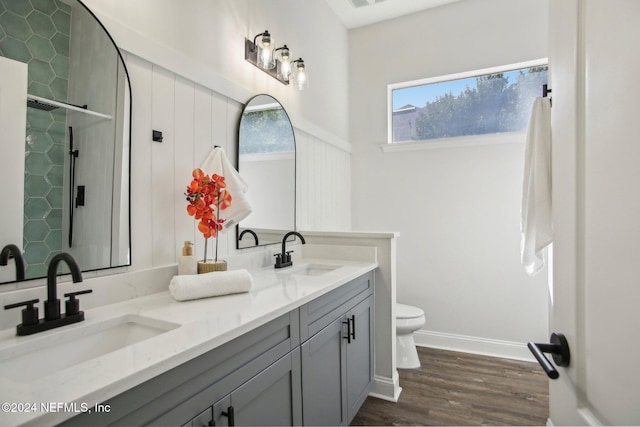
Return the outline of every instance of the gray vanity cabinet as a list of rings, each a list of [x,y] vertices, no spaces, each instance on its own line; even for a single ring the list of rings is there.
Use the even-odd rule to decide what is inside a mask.
[[[303,425],[342,425],[346,424],[347,415],[345,410],[347,406],[346,397],[346,354],[343,342],[344,329],[343,324],[344,317],[340,317],[311,338],[301,346],[303,409]]]
[[[320,325],[330,322],[301,345],[302,384],[303,404],[303,425],[348,425],[355,415],[369,393],[373,372],[373,311],[373,275],[369,274],[361,277],[322,298],[310,307],[301,307],[301,320],[310,317],[315,320],[301,326],[301,334],[306,328],[313,331]],[[338,296],[351,293],[351,298],[346,300]],[[314,307],[319,309],[314,315]]]
[[[216,426],[240,425],[245,426],[293,426],[302,424],[299,349],[297,348],[262,372],[217,402],[213,406],[213,419]]]
[[[351,342],[346,344],[347,409],[347,413],[349,424],[369,394],[373,373],[373,349],[372,345],[373,341],[373,297],[369,297],[360,303],[349,312],[347,316],[354,319],[353,323],[354,333]]]
[[[110,412],[82,414],[64,422],[63,426],[142,426],[146,425],[161,426],[192,426],[207,425],[212,418],[212,406],[231,392],[247,385],[246,389],[266,383],[261,379],[283,367],[288,366],[292,389],[287,393],[300,395],[299,385],[295,389],[297,371],[297,384],[299,384],[299,315],[296,309],[239,337],[104,402],[111,408]],[[282,405],[292,405],[297,401],[282,396]]]
[[[145,425],[168,426],[284,425],[348,425],[368,394],[373,372],[373,272],[359,277],[332,291],[229,342],[211,350],[104,402],[111,412],[81,414],[61,424],[65,426]]]
[[[206,427],[210,426],[210,422],[213,418],[212,408],[209,407],[203,411],[191,420],[190,420],[181,427]]]

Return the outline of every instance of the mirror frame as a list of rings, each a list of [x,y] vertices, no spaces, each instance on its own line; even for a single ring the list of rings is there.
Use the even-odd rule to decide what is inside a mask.
[[[270,94],[265,93],[261,93],[253,96],[244,104],[237,127],[236,143],[236,166],[239,173],[241,174],[240,167],[240,125],[245,112],[251,101],[262,96],[267,96],[280,105],[289,123],[293,139],[294,148],[293,155],[294,166],[293,171],[294,175],[293,202],[293,226],[291,230],[272,229],[283,237],[286,233],[293,230],[297,230],[297,142],[294,128],[290,117],[286,110],[280,101]],[[236,249],[244,249],[268,246],[282,243],[281,240],[276,242],[262,243],[252,246],[240,247],[240,232],[241,224],[236,224]]]
[[[126,85],[125,89],[128,94],[123,94],[126,103],[128,101],[128,115],[126,111],[123,116],[128,122],[128,131],[122,133],[123,143],[128,143],[128,152],[127,154],[128,164],[126,168],[128,175],[127,192],[128,216],[127,220],[128,234],[127,242],[128,244],[128,256],[127,263],[83,270],[81,272],[93,272],[125,267],[132,266],[132,233],[131,227],[132,221],[131,217],[132,209],[131,205],[132,197],[131,193],[132,149],[133,98],[131,80],[126,62],[119,47],[103,23],[98,18],[94,12],[81,0],[75,0],[78,5],[82,7],[95,21],[106,35],[114,48],[121,63],[126,77]],[[47,276],[39,276],[26,278],[22,281],[32,281],[41,280]],[[0,285],[5,284],[23,282],[16,280],[11,281],[0,282]],[[24,240],[20,244],[21,252],[24,253]],[[20,225],[24,229],[24,223]],[[125,188],[123,184],[122,188]]]

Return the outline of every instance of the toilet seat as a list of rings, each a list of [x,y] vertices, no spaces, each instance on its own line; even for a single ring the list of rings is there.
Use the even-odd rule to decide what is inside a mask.
[[[420,308],[403,304],[397,303],[396,306],[396,319],[413,319],[418,318],[424,316],[424,311]]]

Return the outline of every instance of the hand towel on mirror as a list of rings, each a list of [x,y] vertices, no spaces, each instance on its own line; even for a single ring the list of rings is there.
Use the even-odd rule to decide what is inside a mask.
[[[221,271],[192,275],[179,275],[172,278],[169,285],[169,290],[173,298],[178,301],[183,301],[239,293],[249,292],[253,285],[253,278],[249,272],[243,268],[239,270]]]
[[[246,181],[240,176],[238,172],[230,163],[223,148],[216,145],[211,151],[203,162],[201,168],[205,174],[217,174],[225,177],[227,189],[231,195],[232,199],[231,205],[219,215],[226,220],[223,225],[224,230],[228,230],[245,218],[251,213],[252,209],[245,194],[248,188]]]
[[[527,274],[533,276],[543,268],[545,263],[544,248],[552,242],[551,191],[552,186],[551,167],[551,107],[549,99],[539,97],[534,100],[527,133],[525,148],[523,190],[521,212],[521,260]]]

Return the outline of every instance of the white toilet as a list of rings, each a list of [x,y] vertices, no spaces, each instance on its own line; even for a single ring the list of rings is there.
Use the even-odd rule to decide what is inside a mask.
[[[424,311],[416,307],[398,303],[396,306],[396,356],[397,368],[407,369],[420,368],[420,363],[413,337],[413,332],[421,328],[425,323]]]

